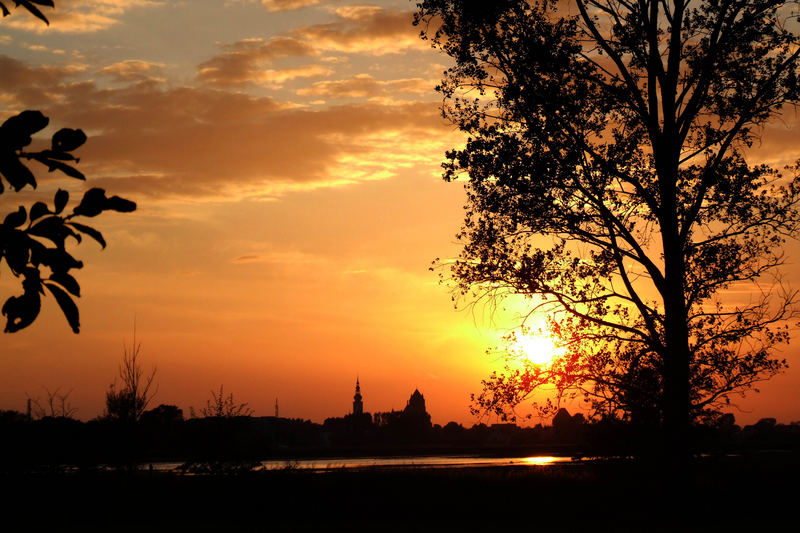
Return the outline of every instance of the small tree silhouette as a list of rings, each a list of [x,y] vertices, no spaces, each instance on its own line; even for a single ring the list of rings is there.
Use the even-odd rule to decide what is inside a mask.
[[[223,385],[220,385],[219,392],[210,391],[212,396],[207,402],[206,407],[201,408],[200,413],[202,417],[210,417],[229,418],[241,416],[250,416],[254,413],[253,409],[249,408],[247,403],[236,403],[232,393],[225,396],[223,390]],[[192,417],[195,417],[194,409],[190,408]]]
[[[130,350],[123,346],[123,359],[118,370],[121,386],[117,389],[117,381],[111,384],[106,395],[106,417],[110,419],[133,423],[138,422],[148,405],[157,392],[158,387],[154,385],[154,379],[157,369],[155,365],[147,376],[143,371],[139,358],[141,351],[141,343],[137,343],[134,330],[133,346]]]
[[[45,387],[46,398],[40,401],[39,397],[33,398],[29,397],[32,418],[37,419],[41,419],[46,417],[59,418],[72,418],[77,411],[77,408],[73,407],[69,401],[72,390],[66,393],[61,393],[59,387],[52,391]]]

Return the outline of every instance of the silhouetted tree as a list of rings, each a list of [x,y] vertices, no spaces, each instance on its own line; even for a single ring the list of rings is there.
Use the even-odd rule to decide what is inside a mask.
[[[133,344],[130,350],[123,345],[123,359],[119,366],[118,372],[121,383],[118,389],[116,379],[110,386],[106,394],[106,415],[109,419],[132,423],[139,420],[157,391],[157,384],[154,389],[154,379],[157,369],[154,365],[149,374],[144,373],[140,361],[141,343],[137,343],[134,330]]]
[[[41,295],[47,290],[55,299],[65,316],[73,332],[78,333],[80,328],[79,311],[72,297],[80,297],[80,286],[70,271],[82,268],[83,263],[75,259],[65,248],[69,237],[80,243],[83,235],[89,236],[105,247],[106,243],[101,233],[92,227],[76,221],[76,217],[94,217],[105,211],[133,212],[136,207],[135,203],[117,196],[108,197],[102,188],[92,188],[85,192],[79,203],[67,214],[65,209],[69,201],[69,193],[61,188],[55,193],[52,206],[39,200],[28,208],[22,206],[7,215],[0,226],[0,259],[4,258],[12,274],[21,281],[22,295],[8,297],[1,310],[7,320],[4,332],[15,332],[29,326],[38,316],[41,306]],[[53,134],[49,148],[36,151],[25,151],[32,141],[32,136],[48,126],[50,120],[39,111],[26,110],[6,120],[0,127],[0,174],[16,193],[29,185],[35,189],[37,184],[34,174],[23,161],[35,161],[47,168],[49,172],[58,171],[72,178],[85,180],[84,175],[74,166],[78,161],[73,152],[87,141],[83,130],[63,128]],[[16,4],[46,22],[46,18],[36,6],[53,6],[52,0],[14,0]],[[10,13],[1,1],[0,8],[5,16]],[[0,195],[4,192],[4,185],[0,179]]]
[[[799,164],[786,175],[768,166],[748,164],[745,154],[769,119],[800,100],[796,3],[776,0],[690,0],[683,2],[604,0],[496,0],[424,0],[414,21],[423,28],[422,35],[455,60],[438,89],[444,96],[443,114],[468,136],[465,146],[447,152],[444,179],[467,178],[467,219],[459,237],[465,247],[451,268],[461,293],[475,301],[511,293],[531,296],[531,312],[549,312],[549,327],[568,349],[549,366],[522,361],[485,381],[475,407],[504,414],[546,383],[556,384],[557,396],[583,394],[599,412],[661,423],[676,454],[683,450],[691,421],[786,367],[772,355],[774,345],[789,340],[785,322],[794,312],[795,293],[786,290],[772,277],[782,262],[781,244],[798,231]],[[722,302],[723,289],[753,287],[752,300]]]
[[[242,416],[250,416],[254,413],[253,409],[249,408],[247,403],[238,403],[234,401],[233,392],[225,396],[223,390],[223,385],[221,385],[218,393],[210,390],[211,398],[207,400],[207,405],[199,410],[202,417],[209,417],[230,418]],[[194,409],[191,407],[191,413],[193,417],[195,416]]]
[[[45,387],[46,397],[43,401],[38,398],[29,398],[32,418],[39,419],[47,417],[60,418],[72,418],[77,411],[77,408],[73,407],[69,401],[69,397],[73,391],[65,393],[60,393],[60,387],[51,392],[51,391]]]
[[[167,425],[180,423],[184,420],[182,409],[174,405],[161,404],[154,408],[143,412],[140,420],[143,424],[148,423],[154,425]]]

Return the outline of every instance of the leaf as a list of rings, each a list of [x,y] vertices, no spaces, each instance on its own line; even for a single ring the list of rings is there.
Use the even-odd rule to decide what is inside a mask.
[[[4,231],[4,240],[3,244],[5,259],[10,269],[17,275],[25,271],[29,264],[31,243],[36,242],[23,232],[18,230]]]
[[[46,238],[54,242],[54,243],[63,245],[66,235],[63,218],[57,216],[51,216],[41,220],[35,224],[30,229],[26,230],[28,234]]]
[[[51,275],[49,279],[58,283],[62,286],[68,291],[72,294],[79,297],[80,295],[80,287],[76,279],[71,275],[66,272],[56,272]]]
[[[85,143],[87,139],[86,135],[82,130],[78,129],[63,128],[54,134],[52,138],[52,148],[54,151],[65,152],[69,152],[76,149]]]
[[[62,289],[56,285],[50,283],[44,282],[44,284],[51,293],[52,293],[60,307],[74,333],[80,333],[79,312],[77,306],[69,295]]]
[[[37,267],[43,263],[43,258],[46,258],[48,252],[46,246],[37,240],[25,236],[27,240],[27,246],[30,251],[30,263]]]
[[[33,15],[45,22],[49,26],[49,21],[44,15],[31,1],[27,0],[15,0],[15,3],[24,7]]]
[[[83,267],[83,263],[77,260],[64,250],[56,248],[47,248],[43,246],[37,247],[31,246],[31,263],[36,264],[42,264],[50,267],[52,272],[67,272],[72,269],[79,269]]]
[[[107,200],[104,209],[117,211],[120,212],[134,212],[137,206],[135,202],[122,198],[118,196],[113,196]]]
[[[31,135],[45,128],[49,124],[49,119],[40,112],[33,110],[26,110],[16,115],[11,117],[4,122],[0,128],[0,141],[14,150],[18,150],[31,143]]]
[[[65,161],[77,161],[80,160],[71,154],[65,152],[61,152],[52,150],[42,150],[37,154],[49,159],[53,159]]]
[[[49,213],[49,210],[47,206],[44,202],[37,202],[30,208],[30,220],[33,221]]]
[[[69,194],[67,190],[59,189],[56,193],[54,197],[54,201],[55,213],[58,214],[62,212],[67,203],[69,199]]]
[[[71,177],[86,181],[85,180],[85,176],[78,170],[62,162],[37,156],[35,156],[35,159],[48,166],[50,172],[55,170],[59,170]]]
[[[106,242],[103,237],[101,233],[97,230],[91,227],[81,224],[74,222],[70,222],[70,225],[79,231],[91,237],[99,243],[104,249],[106,246]]]
[[[20,296],[14,296],[9,298],[2,307],[2,314],[7,317],[7,321],[5,331],[11,333],[21,330],[31,324],[39,314],[41,303],[39,292],[41,283],[39,272],[36,268],[28,267],[23,274],[24,279],[22,284],[24,293]]]
[[[15,154],[11,153],[0,154],[0,172],[16,192],[17,192],[29,184],[36,189],[36,181],[31,171],[19,160]]]
[[[92,188],[85,192],[80,204],[73,209],[73,214],[82,216],[93,217],[98,215],[103,211],[106,200],[105,194],[105,190],[101,188]]]
[[[20,206],[17,211],[11,213],[6,216],[2,225],[13,228],[16,228],[24,224],[27,219],[27,212],[23,206]]]

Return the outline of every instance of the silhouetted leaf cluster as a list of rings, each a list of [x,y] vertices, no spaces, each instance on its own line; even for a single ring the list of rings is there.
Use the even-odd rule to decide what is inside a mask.
[[[136,207],[135,203],[117,196],[107,198],[104,189],[92,188],[85,192],[79,203],[67,215],[64,211],[69,201],[70,194],[61,188],[56,192],[50,204],[38,200],[28,210],[24,205],[7,215],[0,226],[1,253],[13,275],[22,279],[23,295],[9,297],[1,309],[7,320],[5,332],[14,332],[29,326],[39,314],[44,288],[53,295],[74,333],[80,330],[79,313],[73,297],[80,297],[80,286],[71,271],[83,267],[83,263],[72,256],[66,248],[68,238],[80,242],[83,235],[87,235],[105,247],[106,241],[98,230],[74,220],[77,216],[94,217],[105,211],[132,212]],[[24,111],[4,122],[0,128],[0,174],[16,193],[28,185],[35,188],[37,184],[33,173],[22,160],[36,161],[48,167],[51,172],[57,170],[72,178],[85,179],[81,173],[67,162],[79,162],[71,152],[85,143],[86,137],[82,130],[62,129],[53,134],[50,149],[33,152],[23,151],[31,142],[31,136],[47,127],[48,119],[40,111]],[[5,189],[0,180],[0,194]]]
[[[77,205],[69,213],[64,212],[71,197],[66,190],[58,189],[50,203],[38,201],[28,208],[22,206],[5,217],[0,228],[0,259],[4,258],[14,276],[21,279],[22,295],[8,297],[1,310],[6,319],[5,332],[16,332],[32,324],[40,312],[42,296],[46,289],[56,300],[73,332],[78,333],[80,329],[79,310],[73,298],[80,296],[80,286],[71,271],[82,268],[83,263],[68,253],[66,245],[69,238],[79,243],[84,235],[94,239],[105,249],[106,242],[99,230],[73,219],[77,217],[94,217],[105,211],[132,212],[137,208],[135,202],[116,196],[107,197],[103,188],[92,188],[85,192]],[[34,189],[38,186],[34,173],[25,162],[34,161],[46,167],[50,173],[57,171],[72,179],[85,180],[85,176],[75,166],[80,160],[72,153],[85,143],[88,138],[81,129],[62,128],[52,135],[49,149],[26,151],[34,135],[48,127],[49,119],[39,111],[27,110],[7,119],[0,128],[0,195],[5,191],[5,182],[17,193],[29,186]],[[52,0],[18,0],[14,2],[45,22],[50,23],[36,5],[53,7]],[[10,14],[5,5],[0,2],[4,16]]]
[[[49,21],[37,6],[41,6],[54,7],[54,3],[53,0],[14,0],[15,7],[24,7],[29,13],[43,21],[49,25]],[[4,17],[11,14],[4,2],[0,2],[0,10]]]

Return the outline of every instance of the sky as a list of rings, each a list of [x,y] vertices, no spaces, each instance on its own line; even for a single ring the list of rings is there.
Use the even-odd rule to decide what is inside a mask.
[[[0,114],[4,118],[25,109],[39,109],[51,118],[51,128],[83,128],[90,140],[79,151],[86,184],[39,172],[40,188],[2,201],[29,204],[61,187],[78,193],[87,187],[100,187],[138,202],[135,214],[107,213],[93,221],[110,245],[104,250],[87,240],[71,251],[87,265],[76,276],[82,287],[80,335],[73,335],[55,303],[46,298],[40,318],[23,332],[0,335],[0,409],[24,409],[27,397],[44,398],[45,390],[67,392],[79,419],[90,419],[102,413],[105,391],[114,380],[124,347],[133,345],[134,323],[145,369],[156,366],[158,390],[153,402],[200,408],[220,385],[260,415],[271,415],[278,397],[281,416],[321,421],[350,412],[356,376],[361,382],[365,411],[401,409],[415,387],[423,392],[434,423],[476,423],[469,411],[469,397],[499,361],[487,353],[512,326],[523,304],[512,301],[507,311],[482,307],[454,310],[451,290],[430,267],[433,259],[456,257],[465,197],[462,185],[441,180],[443,153],[464,140],[440,115],[441,96],[433,90],[449,60],[420,39],[411,22],[414,3],[404,0],[362,2],[307,0],[57,0],[48,27],[20,10],[0,22]],[[800,420],[799,364],[738,403],[737,420],[747,423],[772,415],[785,422]],[[796,148],[795,117],[771,125],[753,153],[766,162],[785,163]],[[2,295],[18,290],[6,269],[0,273]],[[791,362],[798,353],[793,344],[784,354]]]

